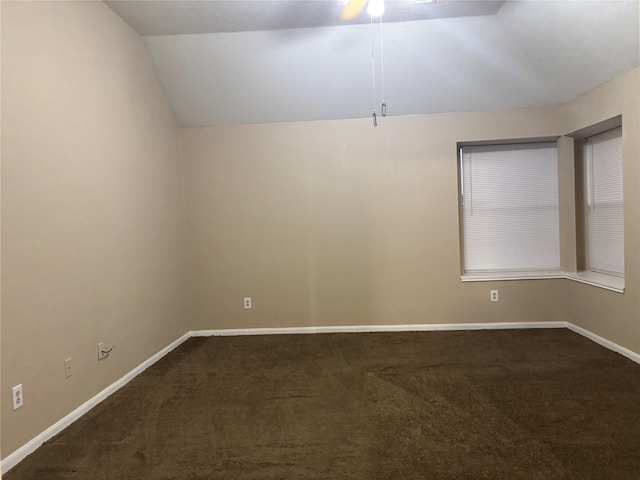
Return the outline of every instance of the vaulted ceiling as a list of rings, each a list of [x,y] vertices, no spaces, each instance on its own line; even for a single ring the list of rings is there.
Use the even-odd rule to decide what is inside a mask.
[[[638,0],[515,0],[499,1],[467,0],[427,1],[387,0],[380,43],[380,25],[365,13],[349,22],[339,21],[343,0],[136,0],[105,2],[146,40],[157,70],[180,124],[186,126],[370,117],[375,106],[379,114],[384,92],[388,115],[505,109],[560,104],[639,66]]]

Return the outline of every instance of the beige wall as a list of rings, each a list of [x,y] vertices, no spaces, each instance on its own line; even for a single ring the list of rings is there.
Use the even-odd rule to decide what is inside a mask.
[[[2,349],[2,454],[9,454],[187,331],[184,314],[182,185],[177,124],[153,68],[143,41],[102,2],[2,2]],[[20,382],[24,385],[25,407],[11,411],[10,388]],[[97,362],[97,343],[118,344],[114,353],[106,361]],[[64,358],[73,357],[74,370],[72,378],[64,378]]]
[[[465,141],[553,135],[562,131],[564,111],[552,108],[499,112],[386,117],[375,130],[369,119],[182,129],[188,233],[188,265],[190,317],[193,329],[341,325],[566,320],[562,280],[461,283],[458,226],[457,141]],[[252,296],[254,305],[250,312],[242,309],[242,296]],[[500,289],[500,303],[489,302],[490,288]]]
[[[638,154],[637,70],[561,107],[494,112],[386,117],[375,130],[369,119],[182,129],[187,217],[189,304],[192,329],[342,325],[526,321],[571,321],[639,352],[638,260]],[[552,280],[464,283],[460,282],[456,142],[561,135],[624,112],[625,128],[627,292],[623,295],[565,280]],[[560,172],[563,209],[562,250],[565,269],[575,268],[575,234],[573,220],[573,166],[562,163]],[[562,156],[572,161],[569,139],[561,139]],[[242,309],[242,296],[252,296],[254,307],[250,312]],[[489,302],[489,289],[500,289],[500,303]]]

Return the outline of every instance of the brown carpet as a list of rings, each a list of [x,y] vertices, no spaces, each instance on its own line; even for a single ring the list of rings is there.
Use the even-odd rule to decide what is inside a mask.
[[[109,479],[359,479],[443,479],[640,480],[640,366],[567,330],[519,330],[505,331],[294,335],[192,338],[39,449],[6,475],[6,480]]]

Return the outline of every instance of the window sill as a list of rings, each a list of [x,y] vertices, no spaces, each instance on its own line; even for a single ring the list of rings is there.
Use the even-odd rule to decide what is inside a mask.
[[[617,277],[589,271],[581,272],[556,272],[540,271],[538,272],[531,271],[527,272],[509,272],[487,273],[463,274],[461,277],[462,282],[504,281],[519,280],[561,279],[566,279],[582,283],[620,293],[624,293],[625,286],[625,282],[624,278]]]
[[[587,271],[583,272],[571,273],[565,273],[565,278],[582,283],[606,289],[619,293],[624,293],[625,285],[625,279],[620,277]]]
[[[565,278],[565,273],[558,271],[553,272],[547,271],[524,271],[520,272],[508,272],[486,273],[463,274],[460,279],[464,282],[492,281],[515,280],[526,280],[549,279],[561,279]]]

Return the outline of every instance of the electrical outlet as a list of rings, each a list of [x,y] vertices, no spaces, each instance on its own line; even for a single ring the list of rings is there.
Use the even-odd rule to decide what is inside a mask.
[[[491,290],[490,293],[490,298],[491,302],[498,302],[499,300],[498,290]]]
[[[244,297],[244,309],[251,309],[252,307],[252,301],[251,297]]]
[[[14,386],[12,389],[12,399],[13,409],[14,411],[22,407],[23,405],[24,400],[23,395],[23,388],[22,384],[21,384]]]
[[[72,376],[72,358],[70,357],[65,360],[65,378],[68,378]]]

